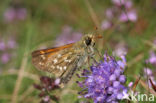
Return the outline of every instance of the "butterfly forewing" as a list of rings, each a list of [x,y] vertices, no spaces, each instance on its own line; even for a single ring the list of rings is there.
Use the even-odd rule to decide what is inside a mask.
[[[63,76],[63,75],[67,70],[68,68],[68,70],[74,68],[73,66],[74,60],[75,62],[77,58],[76,53],[73,47],[74,44],[68,44],[66,45],[61,47],[50,49],[46,49],[35,51],[32,53],[32,61],[33,63],[38,69],[52,73],[57,77]]]

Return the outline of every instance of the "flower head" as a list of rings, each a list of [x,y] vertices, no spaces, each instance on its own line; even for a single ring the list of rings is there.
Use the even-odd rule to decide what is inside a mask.
[[[156,65],[156,53],[154,51],[150,51],[150,56],[149,57],[146,61],[146,63],[149,63],[153,65]]]
[[[4,51],[6,47],[6,46],[4,42],[5,41],[0,40],[0,51]]]
[[[10,60],[10,55],[7,53],[3,53],[1,56],[1,62],[5,64]]]
[[[104,61],[102,61],[99,63],[90,67],[90,71],[85,69],[82,74],[82,77],[85,77],[85,80],[77,83],[81,86],[80,87],[84,88],[86,89],[79,93],[81,94],[86,98],[92,98],[94,102],[95,103],[105,103],[103,102],[111,103],[115,103],[122,99],[123,95],[123,91],[126,92],[127,92],[127,88],[123,85],[126,81],[126,78],[124,74],[123,75],[124,70],[123,66],[121,67],[119,63],[118,65],[118,61],[117,61],[112,57],[105,54],[104,59]],[[123,60],[123,63],[125,63],[125,60]],[[86,91],[87,89],[87,93]]]
[[[21,8],[9,7],[11,8],[7,8],[4,13],[4,18],[5,22],[10,23],[8,22],[13,22],[15,20],[22,20],[26,19],[27,15],[27,11],[26,8]]]
[[[156,85],[156,81],[154,77],[154,73],[152,72],[156,72],[155,71],[149,68],[144,68],[144,76],[146,79],[148,75],[148,78],[150,78],[153,84]],[[150,86],[148,87],[152,87],[150,81],[147,82],[147,84]]]
[[[126,12],[128,13],[122,12],[119,18],[120,21],[123,22],[127,22],[128,20],[134,22],[137,20],[137,14],[135,10],[131,10],[131,11]]]
[[[128,47],[127,47],[126,43],[122,42],[119,42],[116,46],[115,44],[115,49],[113,51],[113,55],[120,57],[123,55],[126,55],[128,51]]]
[[[40,78],[41,84],[34,84],[34,87],[42,92],[39,94],[39,98],[40,96],[42,98],[40,103],[50,103],[51,100],[58,101],[58,99],[55,95],[51,95],[50,93],[51,91],[59,88],[60,79],[56,79],[47,77],[45,76],[43,76]]]
[[[125,6],[125,8],[129,8],[132,7],[132,1],[130,0],[112,0],[112,3],[117,6]]]
[[[106,30],[112,27],[112,23],[110,21],[106,21],[106,20],[102,22],[101,27],[102,30]]]
[[[17,47],[17,43],[16,43],[15,39],[11,38],[8,38],[6,42],[3,37],[1,38],[0,39],[0,64],[3,63],[1,64],[5,64],[9,62],[14,56],[13,50]]]
[[[105,19],[101,24],[101,28],[102,30],[106,30],[110,29],[113,25],[116,25],[116,22],[113,21],[119,21],[123,23],[127,23],[128,21],[131,22],[136,22],[138,18],[137,12],[135,8],[134,9],[132,0],[111,0],[112,4],[113,4],[111,8],[110,6],[110,8],[106,9],[105,14],[106,18]],[[122,9],[120,8],[124,8],[125,10],[125,11]],[[120,27],[120,25],[117,26]]]

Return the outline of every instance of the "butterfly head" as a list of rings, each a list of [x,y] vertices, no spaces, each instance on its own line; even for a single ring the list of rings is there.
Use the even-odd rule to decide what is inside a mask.
[[[83,42],[87,48],[89,46],[94,46],[96,41],[101,38],[103,37],[101,35],[89,34],[88,34],[86,35],[82,38],[83,40]]]

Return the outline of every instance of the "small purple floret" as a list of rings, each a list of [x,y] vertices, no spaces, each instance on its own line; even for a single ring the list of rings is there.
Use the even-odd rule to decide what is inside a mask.
[[[126,79],[125,75],[121,75],[119,78],[119,80],[122,84],[123,83],[127,80]]]
[[[116,79],[116,75],[114,74],[112,74],[109,79],[111,81],[115,81]]]

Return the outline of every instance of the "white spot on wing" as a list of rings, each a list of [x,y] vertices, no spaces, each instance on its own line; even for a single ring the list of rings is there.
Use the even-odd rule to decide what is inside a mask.
[[[71,60],[67,60],[66,58],[65,62],[69,62],[70,64]]]
[[[44,63],[40,62],[39,61],[39,65],[44,65]]]
[[[67,67],[65,65],[63,69],[66,70]]]
[[[54,64],[58,62],[58,61],[59,60],[55,59],[53,60]]]
[[[58,66],[55,68],[59,69],[61,67]]]
[[[72,53],[73,52],[69,52],[70,56]]]
[[[68,62],[68,60],[65,60],[65,62]]]
[[[41,55],[41,57],[44,61],[45,60],[45,56],[43,55]]]
[[[61,56],[61,54],[58,54],[58,58],[62,57]]]
[[[52,64],[51,68],[54,69],[55,68]]]
[[[65,57],[64,60],[67,60],[67,57]]]
[[[60,70],[62,70],[62,67],[60,67]]]

